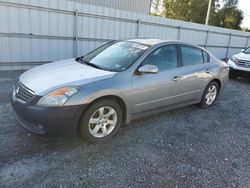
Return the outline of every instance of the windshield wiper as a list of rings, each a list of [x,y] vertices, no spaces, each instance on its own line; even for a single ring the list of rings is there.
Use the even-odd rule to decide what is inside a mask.
[[[98,69],[102,69],[103,70],[103,68],[101,68],[101,67],[97,65],[87,61],[83,61],[84,63]]]
[[[78,59],[80,63],[83,63],[98,69],[102,69],[103,71],[103,68],[86,60],[82,59],[84,58],[80,58]]]
[[[113,70],[114,69],[106,68],[105,66],[105,68],[92,63],[88,61],[83,59],[83,57],[79,57],[81,58],[77,58],[76,61],[82,64],[85,64],[93,67],[99,69],[108,71],[117,72]]]

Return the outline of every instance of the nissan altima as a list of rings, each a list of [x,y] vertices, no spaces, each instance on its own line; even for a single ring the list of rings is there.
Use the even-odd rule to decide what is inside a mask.
[[[228,79],[229,68],[227,64],[218,59],[205,49],[195,45],[184,42],[177,41],[152,39],[135,39],[133,40],[113,41],[106,44],[81,57],[45,64],[31,69],[25,72],[21,75],[13,88],[12,99],[12,105],[15,112],[16,118],[20,125],[29,131],[36,134],[77,133],[86,140],[90,142],[101,142],[106,140],[113,136],[118,130],[121,125],[129,123],[133,119],[175,108],[179,108],[187,105],[196,104],[204,108],[209,108],[214,104],[220,92]]]

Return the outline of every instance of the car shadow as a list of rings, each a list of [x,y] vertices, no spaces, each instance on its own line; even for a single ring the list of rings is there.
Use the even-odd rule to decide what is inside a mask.
[[[235,79],[230,79],[230,81],[233,81],[241,83],[250,84],[250,74],[249,76],[245,76],[239,77]]]

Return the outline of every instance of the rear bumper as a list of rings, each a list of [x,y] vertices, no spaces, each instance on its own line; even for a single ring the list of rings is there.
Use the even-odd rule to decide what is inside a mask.
[[[36,134],[47,135],[68,134],[72,135],[77,133],[77,129],[78,125],[81,115],[84,110],[86,105],[73,106],[55,107],[44,107],[33,105],[29,105],[21,103],[12,99],[12,106],[15,112],[17,120],[22,127],[31,132]]]

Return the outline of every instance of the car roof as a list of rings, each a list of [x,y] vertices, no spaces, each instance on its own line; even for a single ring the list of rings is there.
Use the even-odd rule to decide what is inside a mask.
[[[150,38],[146,38],[144,39],[132,39],[126,40],[126,41],[139,43],[144,45],[151,46],[152,46],[163,43],[175,43],[191,46],[202,49],[203,50],[210,54],[212,54],[204,48],[198,45],[197,45],[187,42],[176,40],[170,40],[156,39]]]
[[[126,40],[126,41],[139,43],[142,44],[146,45],[151,46],[161,43],[166,42],[178,42],[175,40],[169,40],[155,39],[129,39],[131,40]]]

